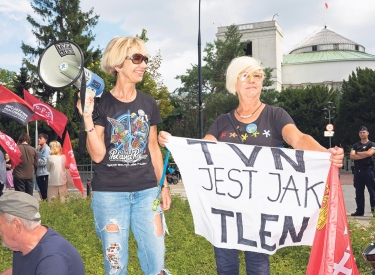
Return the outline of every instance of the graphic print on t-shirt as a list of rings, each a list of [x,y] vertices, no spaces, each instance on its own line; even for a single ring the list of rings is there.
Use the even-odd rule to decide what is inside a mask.
[[[123,114],[116,118],[107,117],[107,119],[111,125],[111,143],[115,146],[109,152],[109,160],[111,161],[122,162],[130,164],[134,164],[147,157],[146,151],[150,127],[148,117],[141,108],[137,113],[130,113],[129,109],[127,113]]]

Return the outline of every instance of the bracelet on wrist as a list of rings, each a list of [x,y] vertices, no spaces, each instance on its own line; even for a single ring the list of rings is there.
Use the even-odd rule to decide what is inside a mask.
[[[85,129],[85,133],[86,132],[88,133],[93,131],[96,129],[93,127],[90,129]]]
[[[170,186],[168,185],[163,185],[162,188],[166,188],[170,189]]]

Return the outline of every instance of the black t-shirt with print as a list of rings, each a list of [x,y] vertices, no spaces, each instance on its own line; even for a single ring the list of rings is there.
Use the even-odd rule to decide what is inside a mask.
[[[96,164],[92,184],[93,191],[132,192],[143,190],[157,186],[157,181],[148,146],[148,140],[150,127],[161,122],[161,116],[155,101],[150,95],[137,91],[136,98],[131,102],[127,103],[119,101],[109,92],[104,93],[101,98],[98,108],[99,117],[94,124],[105,127],[104,134],[104,140],[106,148],[106,153],[104,158],[101,162]]]
[[[294,124],[293,120],[287,112],[282,108],[265,105],[265,106],[260,115],[255,121],[248,124],[240,122],[234,117],[234,111],[231,111],[230,114],[245,144],[254,145],[273,147],[279,147],[283,145],[282,128],[288,124]],[[213,135],[218,141],[234,143],[240,143],[240,141],[227,115],[228,114],[222,114],[214,121],[207,133]]]

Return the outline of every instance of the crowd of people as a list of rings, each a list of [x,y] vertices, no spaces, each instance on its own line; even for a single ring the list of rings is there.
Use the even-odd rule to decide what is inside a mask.
[[[94,98],[88,97],[84,103],[85,111],[81,109],[81,102],[77,102],[77,107],[81,112],[87,134],[86,144],[88,153],[96,164],[92,184],[92,208],[94,216],[96,233],[101,242],[106,274],[119,275],[127,274],[128,256],[128,239],[131,230],[138,244],[138,255],[143,273],[149,275],[170,275],[164,264],[165,250],[164,235],[167,230],[163,212],[169,209],[172,203],[167,180],[161,182],[163,170],[162,156],[159,145],[165,146],[171,134],[163,131],[157,134],[157,124],[161,122],[161,117],[156,101],[151,96],[136,89],[136,84],[142,81],[148,62],[146,47],[141,39],[132,37],[118,37],[109,42],[102,57],[101,66],[104,72],[117,77],[114,88],[102,95],[97,111],[98,117],[93,121]],[[7,247],[14,251],[13,260],[13,267],[2,274],[38,274],[39,267],[54,272],[42,274],[84,274],[82,260],[75,248],[56,232],[40,223],[39,204],[32,196],[34,185],[32,176],[36,173],[36,182],[40,192],[40,200],[49,200],[58,196],[64,201],[66,190],[66,159],[61,153],[61,145],[56,141],[48,143],[48,135],[40,134],[38,138],[38,148],[31,147],[28,134],[21,134],[18,145],[22,153],[22,162],[13,169],[13,182],[15,191],[8,192],[0,198],[0,236]],[[286,142],[296,149],[322,151],[331,152],[331,162],[338,167],[342,167],[343,149],[326,149],[310,136],[299,131],[293,120],[285,110],[265,104],[260,99],[264,74],[260,62],[250,57],[244,56],[233,59],[226,72],[226,86],[229,92],[238,95],[239,103],[238,107],[227,114],[220,115],[213,123],[204,139],[208,140],[277,147]],[[238,250],[214,247],[215,256],[218,274],[239,274]],[[270,275],[269,255],[246,251],[245,256],[247,274]],[[253,133],[254,129],[247,127],[250,123],[261,129],[271,129],[272,138],[242,139],[244,133]],[[7,177],[0,177],[0,182],[5,182]],[[27,260],[23,255],[31,255]],[[228,135],[234,131],[237,135]],[[33,273],[24,271],[33,269]]]
[[[67,190],[67,173],[65,157],[62,153],[61,144],[57,141],[51,141],[48,146],[48,135],[43,133],[38,135],[38,144],[37,148],[33,148],[30,144],[30,138],[28,134],[23,133],[18,137],[17,145],[21,152],[21,162],[17,165],[13,165],[8,153],[3,154],[0,150],[0,197],[3,193],[3,189],[24,192],[32,196],[35,189],[39,194],[41,201],[49,201],[58,198],[65,202],[65,194]],[[53,145],[53,151],[49,148]],[[56,159],[60,160],[58,165]],[[57,186],[57,191],[55,190]]]

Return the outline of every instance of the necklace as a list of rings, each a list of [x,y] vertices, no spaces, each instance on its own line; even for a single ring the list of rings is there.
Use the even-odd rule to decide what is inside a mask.
[[[260,104],[252,114],[245,116],[239,115],[241,114],[237,111],[237,107],[235,110],[236,112],[240,117],[245,119],[250,117],[256,113],[259,108],[260,108],[263,103],[261,101]]]

